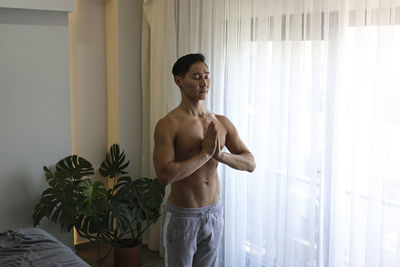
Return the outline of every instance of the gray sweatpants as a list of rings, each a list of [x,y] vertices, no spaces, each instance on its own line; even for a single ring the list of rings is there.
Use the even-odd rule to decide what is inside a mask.
[[[186,208],[178,207],[167,201],[163,214],[161,234],[161,248],[164,252],[165,267],[213,267],[216,262],[218,250],[222,235],[224,222],[222,206],[220,201],[212,205],[199,208]]]

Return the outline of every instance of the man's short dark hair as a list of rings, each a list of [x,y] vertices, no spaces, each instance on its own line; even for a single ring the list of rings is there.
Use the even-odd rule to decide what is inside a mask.
[[[205,59],[204,55],[200,53],[195,53],[197,54],[188,54],[179,58],[175,63],[172,68],[172,72],[174,76],[179,76],[184,77],[187,72],[188,72],[190,68],[194,63],[201,62],[205,64]]]

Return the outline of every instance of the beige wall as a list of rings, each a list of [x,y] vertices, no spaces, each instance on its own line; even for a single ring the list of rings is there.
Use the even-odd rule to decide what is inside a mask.
[[[32,225],[33,209],[46,185],[42,169],[42,165],[53,165],[60,159],[72,153],[81,155],[89,160],[98,168],[110,143],[118,140],[131,162],[129,170],[133,177],[140,176],[141,156],[142,108],[141,103],[140,60],[142,0],[59,0],[58,3],[65,2],[62,12],[52,12],[55,8],[53,0],[37,0],[37,5],[28,8],[35,10],[24,10],[12,8],[2,8],[2,4],[14,5],[16,1],[0,0],[0,121],[1,125],[0,148],[2,152],[0,158],[0,230],[15,227],[27,227]],[[59,225],[43,223],[41,225],[67,244],[72,246],[72,233],[60,234]],[[107,5],[114,5],[112,16],[107,18]],[[75,12],[68,17],[67,13],[74,5],[70,3],[75,2]],[[117,97],[113,103],[110,92]],[[113,32],[106,31],[111,24]],[[31,1],[21,1],[20,3],[31,4]],[[117,65],[114,69],[111,64],[112,60]],[[47,11],[39,10],[44,7]]]
[[[141,159],[142,106],[140,72],[141,30],[142,0],[111,0],[107,1],[93,0],[75,0],[76,11],[70,15],[71,87],[72,151],[86,158],[93,163],[95,168],[99,167],[105,156],[105,152],[113,142],[120,143],[130,161],[129,173],[134,177],[138,177],[140,173]],[[75,244],[87,241],[75,235]]]
[[[72,152],[84,157],[91,162],[95,168],[100,165],[104,158],[104,154],[107,149],[107,122],[106,118],[107,112],[106,83],[105,32],[105,13],[104,3],[96,0],[75,0],[75,11],[69,15],[70,45],[71,79],[71,112],[72,134]]]
[[[131,162],[128,172],[134,177],[139,177],[141,173],[142,128],[142,104],[141,81],[141,32],[142,10],[142,0],[119,0],[118,10],[119,14],[118,18],[119,30],[119,98],[120,144],[125,150]]]

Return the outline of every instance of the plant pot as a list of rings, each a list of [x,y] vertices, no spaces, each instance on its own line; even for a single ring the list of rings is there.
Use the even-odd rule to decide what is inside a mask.
[[[139,267],[140,265],[141,260],[140,253],[141,249],[141,245],[137,245],[139,246],[128,248],[114,247],[114,267],[128,267],[126,266],[133,267]]]

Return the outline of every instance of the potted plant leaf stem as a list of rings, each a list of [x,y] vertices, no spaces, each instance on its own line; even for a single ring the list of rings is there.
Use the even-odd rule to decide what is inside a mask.
[[[94,181],[89,178],[95,174],[92,164],[84,158],[74,155],[69,156],[59,161],[53,171],[47,167],[43,167],[49,187],[43,191],[39,202],[35,208],[33,218],[34,227],[45,217],[60,225],[63,230],[70,232],[74,226],[79,235],[91,241],[103,241],[114,247],[114,266],[139,266],[140,260],[140,250],[142,235],[151,224],[156,222],[160,215],[160,208],[166,189],[155,179],[144,178],[132,179],[125,170],[129,164],[125,159],[125,152],[121,151],[118,143],[111,146],[99,169],[100,176],[113,180],[113,185],[108,190],[103,181]],[[129,259],[125,259],[124,256],[132,256],[136,263]]]

